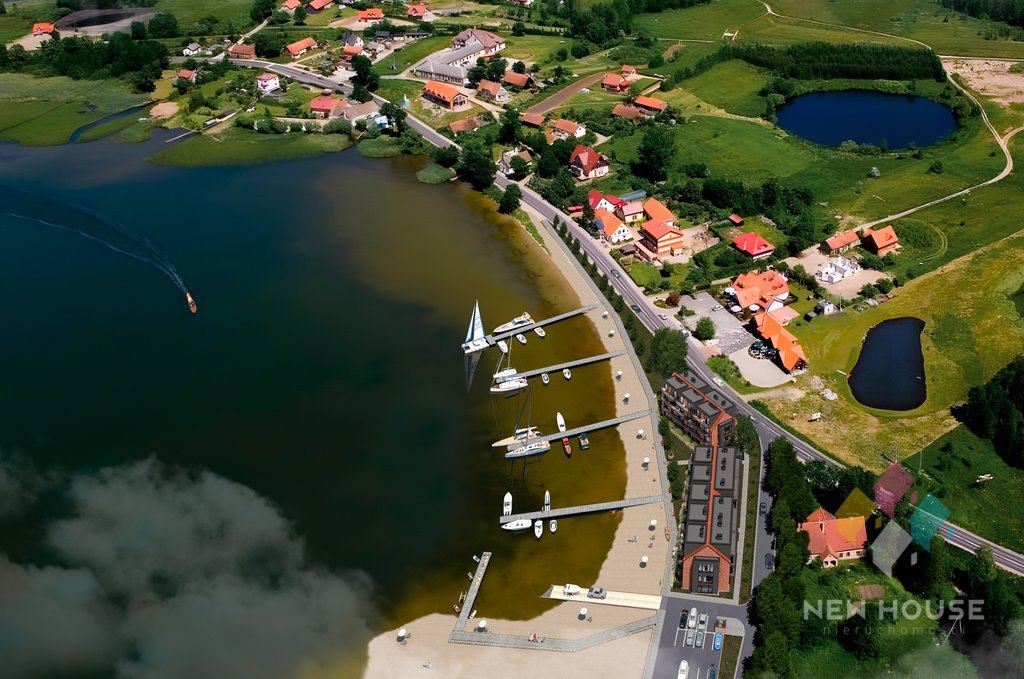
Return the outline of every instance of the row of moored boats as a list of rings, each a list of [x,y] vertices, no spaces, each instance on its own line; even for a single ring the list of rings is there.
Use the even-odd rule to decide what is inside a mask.
[[[502,529],[508,532],[523,532],[529,530],[532,524],[536,538],[540,540],[544,531],[544,522],[540,518],[533,521],[529,519],[518,519],[502,524]],[[503,505],[503,516],[510,516],[512,513],[512,504],[513,498],[510,492],[505,493]],[[551,499],[550,492],[546,490],[544,498],[543,512],[549,512],[551,508]],[[550,532],[553,534],[557,532],[558,524],[557,519],[551,519],[548,524]]]

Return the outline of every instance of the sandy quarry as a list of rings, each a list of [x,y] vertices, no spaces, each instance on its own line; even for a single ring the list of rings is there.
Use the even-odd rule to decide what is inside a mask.
[[[1004,107],[1014,104],[1024,103],[1024,73],[1010,73],[1009,68],[1018,62],[1014,61],[985,59],[943,58],[942,62],[947,71],[954,72],[962,76],[973,90],[983,94]]]

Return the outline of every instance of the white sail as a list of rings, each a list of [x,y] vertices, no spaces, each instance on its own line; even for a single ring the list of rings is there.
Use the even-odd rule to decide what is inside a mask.
[[[485,339],[486,333],[485,333],[479,308],[478,300],[474,306],[467,332],[466,338],[462,346],[464,350],[467,354],[484,349],[487,345]]]

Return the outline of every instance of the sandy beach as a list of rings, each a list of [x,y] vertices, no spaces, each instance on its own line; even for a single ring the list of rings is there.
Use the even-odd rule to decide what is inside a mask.
[[[448,643],[456,619],[453,614],[434,614],[402,624],[411,637],[404,644],[397,640],[397,628],[380,634],[369,643],[367,668],[364,676],[368,679],[417,676],[470,677],[555,676],[577,674],[592,677],[639,677],[643,672],[653,631],[649,629],[576,652],[557,652]],[[665,529],[671,519],[663,502],[624,509],[612,546],[602,566],[597,583],[579,582],[569,571],[557,585],[571,582],[584,587],[599,584],[609,590],[656,595],[661,593],[670,544]],[[528,621],[493,619],[480,609],[477,619],[486,617],[489,634],[537,635],[556,639],[578,639],[634,621],[652,617],[657,611],[604,605],[584,596],[581,601],[566,602]],[[625,498],[661,495],[659,459],[653,446],[658,424],[649,417],[628,422],[618,427],[626,451],[627,475]],[[554,241],[558,235],[541,230],[551,256],[578,296],[581,306],[599,302],[603,305],[588,314],[608,352],[626,349],[611,317],[603,317],[606,306]],[[615,387],[617,416],[651,408],[642,382],[627,354],[609,361],[609,372]],[[560,520],[559,531],[571,530],[574,521],[586,521],[587,517],[571,517]],[[580,619],[580,606],[588,607],[588,619]],[[466,631],[473,631],[477,624],[471,620]],[[643,555],[649,557],[646,567],[641,563]],[[651,530],[651,519],[657,519],[657,526]],[[646,470],[642,459],[651,459]],[[489,587],[485,577],[482,591]],[[614,379],[619,370],[622,378]]]

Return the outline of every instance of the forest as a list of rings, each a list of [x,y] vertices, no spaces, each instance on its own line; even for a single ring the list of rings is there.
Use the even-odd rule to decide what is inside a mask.
[[[977,436],[991,440],[998,454],[1009,464],[1019,467],[1024,466],[1024,356],[1020,356],[998,372],[987,384],[970,388],[967,402],[963,409],[963,421]]]
[[[1002,21],[1014,26],[1024,27],[1024,0],[939,0],[942,6],[973,17],[988,18],[997,21]]]

